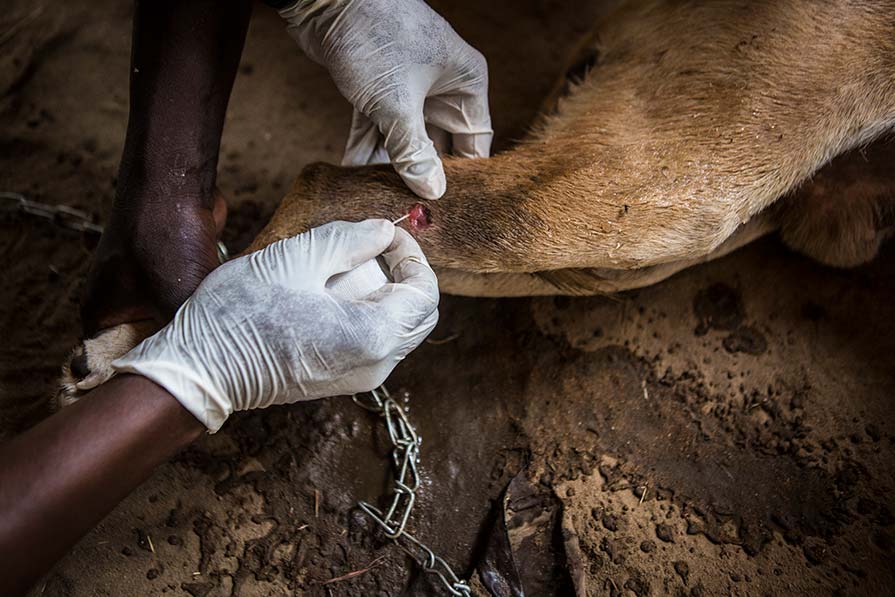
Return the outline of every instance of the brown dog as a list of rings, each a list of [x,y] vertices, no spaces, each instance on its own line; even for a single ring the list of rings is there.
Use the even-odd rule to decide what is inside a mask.
[[[870,260],[892,228],[895,148],[881,141],[862,149],[895,126],[895,0],[802,2],[798,0],[724,0],[704,1],[647,0],[627,3],[582,44],[580,56],[596,59],[584,79],[571,84],[564,77],[535,132],[513,149],[486,160],[445,160],[449,191],[441,200],[420,205],[389,167],[347,169],[320,164],[306,168],[250,251],[333,219],[396,218],[413,211],[406,224],[418,240],[438,273],[442,291],[478,296],[606,293],[652,284],[688,266],[718,257],[764,234],[777,230],[789,246],[832,266],[853,266]],[[89,383],[77,383],[66,366],[60,404],[69,403],[80,391],[108,379],[110,358],[128,351],[144,333],[118,332],[91,339],[74,353],[90,372]]]

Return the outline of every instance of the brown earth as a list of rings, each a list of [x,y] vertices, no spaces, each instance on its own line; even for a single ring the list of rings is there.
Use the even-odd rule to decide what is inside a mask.
[[[885,595],[895,593],[892,411],[895,353],[895,257],[891,249],[867,267],[846,271],[820,267],[768,239],[717,262],[685,272],[656,287],[611,298],[478,300],[445,297],[434,343],[426,344],[393,374],[389,387],[409,395],[410,415],[422,434],[422,487],[410,528],[467,577],[480,560],[507,484],[519,474],[507,498],[506,526],[527,595],[600,594]],[[163,467],[78,545],[36,589],[44,595],[361,595],[434,594],[436,588],[400,550],[386,542],[354,505],[358,499],[374,500],[389,486],[384,437],[376,418],[342,398],[241,415]],[[0,189],[85,209],[100,218],[110,204],[126,120],[130,9],[126,3],[78,1],[42,7],[19,0],[0,18]],[[258,6],[227,120],[218,182],[232,200],[226,240],[239,250],[267,220],[286,187],[306,162],[338,160],[350,113],[323,71],[302,57],[272,10]],[[61,361],[78,337],[77,302],[94,241],[22,215],[1,214],[0,219],[0,434],[18,431],[44,416]],[[520,137],[564,64],[566,54],[602,9],[599,2],[528,1],[466,2],[432,2],[490,61],[497,149]],[[348,581],[322,583],[375,562],[373,569]]]

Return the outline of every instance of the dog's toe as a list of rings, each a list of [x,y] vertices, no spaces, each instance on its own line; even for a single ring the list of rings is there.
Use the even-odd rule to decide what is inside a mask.
[[[93,338],[88,339],[73,349],[67,360],[63,365],[59,388],[54,399],[54,408],[61,408],[74,403],[86,393],[109,380],[114,374],[112,362],[129,351],[141,341],[156,331],[157,325],[150,321],[122,324],[103,331]]]
[[[77,379],[85,379],[90,373],[86,351],[83,344],[74,349],[68,364],[71,374]]]

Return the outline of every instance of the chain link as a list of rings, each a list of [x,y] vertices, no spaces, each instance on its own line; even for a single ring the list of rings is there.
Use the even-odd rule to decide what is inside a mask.
[[[0,191],[0,211],[22,213],[46,219],[58,226],[79,232],[101,235],[104,230],[103,226],[95,223],[89,213],[66,205],[52,205],[27,199],[24,195],[14,192]],[[217,255],[220,263],[224,263],[229,260],[229,253],[227,247],[222,241],[217,241]]]
[[[405,411],[389,394],[384,385],[362,397],[357,395],[351,397],[357,405],[384,418],[387,431],[393,448],[391,454],[395,472],[393,494],[389,508],[384,511],[364,501],[358,502],[359,507],[377,523],[387,537],[393,540],[419,564],[423,570],[436,576],[451,595],[463,597],[471,597],[472,593],[468,584],[458,578],[446,561],[437,555],[428,547],[405,530],[416,499],[416,492],[421,484],[418,469],[421,439],[410,422]]]
[[[86,232],[94,234],[102,234],[103,227],[95,223],[89,213],[66,205],[51,205],[30,200],[20,193],[0,191],[0,198],[4,200],[0,204],[0,211],[17,212],[28,214],[49,220],[59,226],[79,232]]]

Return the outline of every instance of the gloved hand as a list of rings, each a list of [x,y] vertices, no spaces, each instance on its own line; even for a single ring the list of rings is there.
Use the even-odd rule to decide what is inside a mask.
[[[357,165],[391,162],[410,189],[425,199],[437,199],[445,193],[446,184],[442,163],[427,132],[427,125],[443,153],[449,150],[460,157],[488,157],[493,136],[488,105],[488,71],[484,56],[461,39],[448,23],[421,0],[300,0],[279,12],[288,22],[288,31],[309,57],[327,68],[339,90],[355,108],[342,165]]]
[[[330,396],[369,391],[382,384],[393,368],[429,334],[437,323],[439,294],[436,278],[415,240],[404,230],[385,220],[369,220],[360,223],[334,222],[271,245],[262,250],[224,264],[210,274],[177,313],[171,323],[112,364],[116,372],[141,374],[163,387],[211,431],[217,431],[231,412]],[[394,282],[388,283],[374,260],[380,253]]]

